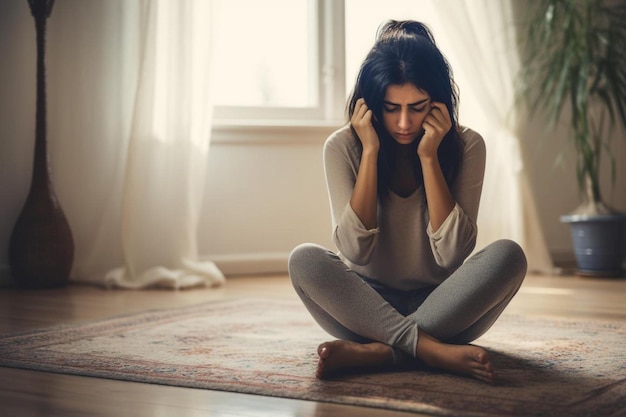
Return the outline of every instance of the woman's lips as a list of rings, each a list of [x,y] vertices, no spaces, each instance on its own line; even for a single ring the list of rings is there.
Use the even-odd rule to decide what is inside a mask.
[[[396,133],[396,137],[399,139],[406,140],[412,140],[417,137],[417,133]]]

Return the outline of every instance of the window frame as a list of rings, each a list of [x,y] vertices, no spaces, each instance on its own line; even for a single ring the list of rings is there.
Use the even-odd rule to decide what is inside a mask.
[[[345,90],[345,18],[344,0],[308,0],[311,15],[310,30],[316,33],[311,42],[317,56],[313,60],[315,64],[311,82],[317,85],[317,106],[305,107],[234,106],[225,106],[215,105],[213,112],[213,124],[219,129],[240,126],[299,126],[303,125],[318,126],[338,125],[344,122]]]

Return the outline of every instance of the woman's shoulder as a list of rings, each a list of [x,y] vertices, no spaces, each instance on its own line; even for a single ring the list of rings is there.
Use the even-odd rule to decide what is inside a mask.
[[[484,141],[482,137],[479,133],[472,129],[468,127],[464,126],[459,126],[459,134],[464,144],[472,144],[481,142],[484,143]]]
[[[483,137],[479,133],[468,127],[460,126],[459,131],[459,135],[463,144],[464,152],[466,154],[469,152],[478,152],[485,153],[485,143]]]
[[[358,141],[355,137],[351,129],[349,123],[330,134],[325,143],[324,147],[326,152],[330,151],[337,152],[350,156],[351,159],[359,154],[360,150],[358,145]]]
[[[326,145],[330,144],[334,146],[348,146],[352,145],[355,141],[354,135],[350,127],[350,124],[346,124],[333,132],[329,136],[326,141]]]

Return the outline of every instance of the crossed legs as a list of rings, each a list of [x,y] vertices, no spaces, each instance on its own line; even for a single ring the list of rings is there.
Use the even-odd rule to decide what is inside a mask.
[[[318,350],[319,360],[317,376],[322,378],[334,372],[351,367],[376,368],[392,365],[400,366],[411,361],[420,360],[428,365],[456,373],[468,375],[491,382],[495,376],[487,353],[482,347],[467,345],[489,329],[517,291],[526,273],[526,260],[519,245],[507,240],[502,240],[493,243],[475,255],[430,293],[416,310],[407,316],[403,315],[357,274],[350,270],[336,254],[316,245],[307,244],[298,246],[289,257],[289,272],[295,289],[309,311],[322,328],[339,340],[320,344]]]

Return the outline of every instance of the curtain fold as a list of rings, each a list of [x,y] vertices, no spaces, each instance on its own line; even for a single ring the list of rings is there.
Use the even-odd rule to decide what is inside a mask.
[[[183,287],[220,284],[225,278],[211,261],[198,262],[197,230],[211,131],[211,39],[204,32],[211,2],[195,1],[144,0],[141,6],[141,21],[139,74],[127,158],[123,199],[122,245],[124,257],[124,266],[108,272],[105,277],[105,284],[131,288],[150,286]]]
[[[212,261],[199,261],[197,234],[210,140],[212,109],[211,98],[212,48],[207,23],[212,3],[201,0],[158,0],[90,2],[68,0],[68,4],[56,9],[58,49],[70,50],[75,58],[70,61],[59,59],[50,66],[67,71],[67,75],[57,72],[56,81],[67,89],[56,94],[65,115],[54,120],[68,120],[67,124],[51,127],[61,139],[58,148],[73,154],[64,176],[75,179],[62,181],[68,213],[72,219],[77,248],[72,280],[122,288],[214,286],[224,282],[224,276]],[[75,108],[78,119],[68,118],[67,106]]]
[[[479,131],[487,143],[487,164],[478,223],[479,229],[477,250],[497,239],[508,238],[515,240],[523,247],[529,261],[529,270],[537,272],[553,272],[553,266],[540,224],[524,163],[518,132],[524,122],[515,108],[515,92],[514,81],[520,67],[511,0],[449,0],[433,4],[439,27],[435,34],[438,42],[451,59],[457,82],[462,86],[460,113],[460,122]]]

